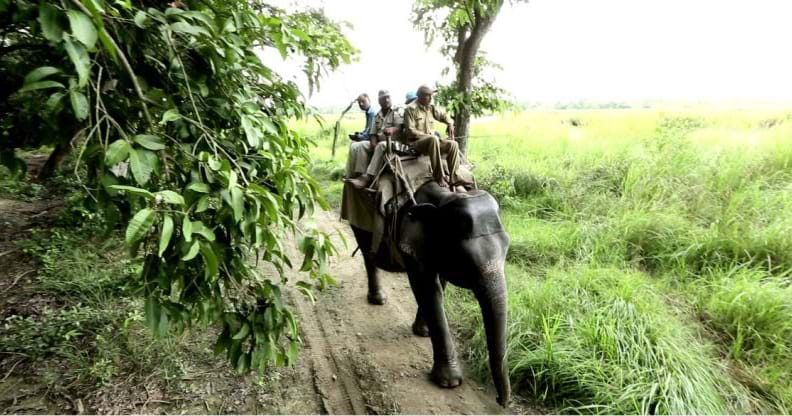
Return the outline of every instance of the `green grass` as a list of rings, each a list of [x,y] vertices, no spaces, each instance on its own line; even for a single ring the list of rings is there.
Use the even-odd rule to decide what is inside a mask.
[[[512,238],[507,267],[510,299],[510,370],[516,390],[568,412],[597,413],[783,413],[792,410],[792,291],[792,112],[774,109],[738,110],[703,108],[683,109],[527,111],[474,122],[468,155],[480,184],[499,199],[504,223]],[[459,324],[469,357],[479,368],[486,368],[486,355],[478,309],[470,296],[452,290],[451,319]],[[318,141],[314,156],[322,163],[329,163],[332,131],[322,133],[308,124],[300,127]],[[343,167],[348,143],[342,141],[333,164]],[[363,122],[355,114],[341,125],[350,132]]]
[[[10,311],[0,321],[0,350],[22,358],[18,371],[45,384],[50,398],[81,397],[88,392],[126,380],[156,375],[158,379],[176,380],[183,375],[184,347],[176,338],[154,339],[144,322],[142,299],[129,288],[128,282],[139,273],[140,264],[129,260],[120,237],[113,233],[107,233],[98,217],[81,206],[86,196],[71,188],[73,198],[69,198],[53,226],[34,230],[31,238],[17,242],[22,251],[37,264],[29,285],[19,288],[21,295],[16,297]]]

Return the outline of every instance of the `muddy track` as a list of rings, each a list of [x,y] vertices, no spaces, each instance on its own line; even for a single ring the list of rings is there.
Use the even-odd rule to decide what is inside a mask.
[[[355,247],[354,239],[348,226],[336,219],[338,214],[331,212],[316,213],[316,222],[322,230],[335,234],[336,243],[341,249],[340,255],[332,259],[331,271],[339,285],[320,294],[314,305],[302,295],[291,295],[299,313],[305,345],[301,359],[311,368],[317,393],[321,396],[322,411],[331,414],[392,413],[423,414],[493,414],[518,412],[522,409],[503,409],[496,403],[494,389],[490,386],[480,386],[471,378],[466,378],[462,386],[454,389],[440,389],[429,380],[431,365],[431,345],[429,339],[413,336],[410,326],[417,308],[406,277],[399,274],[383,273],[383,284],[388,296],[388,302],[382,306],[369,305],[366,300],[366,281],[362,258],[349,256]],[[337,233],[343,233],[349,246],[345,249]]]
[[[176,383],[149,377],[142,381],[125,374],[110,386],[94,391],[72,391],[71,403],[62,397],[49,395],[46,383],[32,367],[13,364],[11,357],[1,357],[0,368],[5,378],[0,383],[0,413],[80,413],[83,404],[89,413],[175,413],[364,414],[487,414],[536,412],[519,406],[504,409],[497,405],[492,385],[479,385],[470,377],[457,389],[440,389],[428,379],[432,364],[430,339],[413,336],[410,326],[417,308],[405,275],[383,273],[383,286],[388,296],[387,305],[375,306],[366,302],[366,278],[361,256],[351,257],[355,244],[349,227],[338,220],[336,212],[320,212],[314,217],[318,227],[333,235],[340,254],[331,259],[331,272],[339,285],[318,294],[315,304],[295,291],[287,290],[287,296],[298,311],[304,345],[295,367],[273,370],[264,376],[265,384],[261,385],[254,375],[242,376],[234,374],[223,357],[211,356],[212,334],[192,334],[185,360],[186,374]],[[58,201],[47,200],[28,203],[0,198],[0,296],[0,304],[7,313],[29,314],[40,295],[33,296],[36,265],[16,248],[14,241],[28,236],[28,230],[52,211]],[[295,259],[300,257],[293,244],[286,244]],[[290,281],[305,277],[294,271]],[[338,234],[343,234],[348,244],[346,249]]]

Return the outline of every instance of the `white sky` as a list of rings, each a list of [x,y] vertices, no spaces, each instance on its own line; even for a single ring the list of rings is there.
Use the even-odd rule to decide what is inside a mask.
[[[481,47],[490,59],[503,66],[503,70],[494,74],[496,81],[519,101],[625,100],[647,99],[705,101],[735,100],[772,101],[792,104],[792,0],[533,0],[504,8]],[[414,31],[409,19],[412,0],[321,0],[284,2],[323,7],[332,19],[349,21],[354,27],[344,31],[354,45],[361,50],[360,61],[343,67],[323,81],[321,90],[308,100],[315,106],[343,106],[361,91],[372,95],[384,87],[399,98],[422,83],[435,84],[446,61],[438,52],[425,50],[422,33]]]

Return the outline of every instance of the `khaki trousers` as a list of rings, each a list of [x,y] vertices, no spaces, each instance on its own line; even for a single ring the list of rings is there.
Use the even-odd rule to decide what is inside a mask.
[[[368,166],[371,153],[370,145],[370,141],[358,141],[350,144],[346,167],[346,178],[353,178],[365,173]]]
[[[459,166],[459,151],[458,142],[451,140],[441,140],[435,136],[425,138],[416,140],[411,144],[419,154],[429,155],[433,177],[436,182],[443,180],[444,172],[442,167],[441,156],[442,152],[446,154],[446,160],[449,171],[450,182],[452,185],[458,183],[459,179],[456,174]]]

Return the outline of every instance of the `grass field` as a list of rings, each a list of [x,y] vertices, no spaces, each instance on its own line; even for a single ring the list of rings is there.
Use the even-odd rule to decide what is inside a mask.
[[[786,413],[792,410],[792,166],[792,111],[707,109],[702,107],[675,111],[654,109],[632,110],[532,111],[475,121],[468,154],[480,184],[500,200],[503,220],[512,238],[508,268],[510,323],[509,365],[516,389],[564,412],[599,413]],[[343,121],[335,160],[331,159],[332,121],[323,130],[313,122],[303,125],[299,131],[316,140],[314,172],[322,179],[330,204],[337,204],[348,140],[345,135],[363,125],[358,114]],[[460,332],[475,340],[460,345],[486,378],[486,351],[477,305],[465,292],[449,290],[449,311]]]

